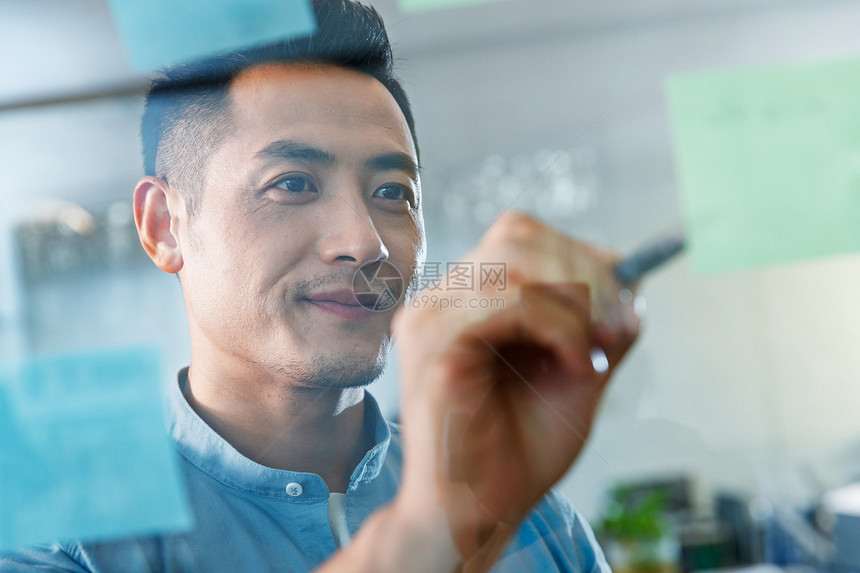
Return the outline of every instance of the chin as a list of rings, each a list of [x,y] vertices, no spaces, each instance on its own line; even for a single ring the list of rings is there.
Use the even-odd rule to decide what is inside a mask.
[[[292,362],[284,368],[278,368],[294,379],[296,383],[302,386],[312,388],[353,388],[367,386],[376,380],[383,372],[387,361],[388,345],[385,345],[374,353],[345,353],[337,355],[316,356],[309,361],[300,363]]]
[[[352,364],[331,366],[315,369],[307,379],[303,380],[303,385],[319,388],[355,388],[368,386],[382,374],[385,364],[381,364],[361,365]]]

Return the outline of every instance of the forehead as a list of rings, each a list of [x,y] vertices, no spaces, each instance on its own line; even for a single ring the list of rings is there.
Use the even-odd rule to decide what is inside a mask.
[[[311,142],[323,137],[331,141],[340,138],[344,140],[357,139],[363,140],[365,146],[371,138],[380,146],[395,147],[415,157],[414,145],[405,117],[390,92],[377,80],[369,75],[332,65],[314,64],[272,64],[258,66],[244,72],[235,79],[230,89],[233,117],[237,127],[237,137],[249,140],[267,140],[297,138]]]

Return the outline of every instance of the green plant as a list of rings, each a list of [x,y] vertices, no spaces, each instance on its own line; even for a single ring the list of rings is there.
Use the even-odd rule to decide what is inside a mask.
[[[630,486],[620,485],[612,490],[609,503],[604,516],[602,526],[603,533],[620,541],[647,540],[655,540],[661,538],[666,530],[665,510],[667,502],[667,497],[663,491],[656,490],[645,493]]]

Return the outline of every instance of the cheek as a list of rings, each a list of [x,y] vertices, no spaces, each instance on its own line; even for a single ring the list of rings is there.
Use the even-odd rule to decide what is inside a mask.
[[[206,293],[211,305],[222,305],[225,309],[245,306],[260,289],[260,285],[266,281],[268,272],[265,262],[273,256],[267,252],[271,247],[243,229],[231,224],[212,225],[206,229],[198,229],[196,240],[199,246],[191,255],[187,265],[193,272],[198,289]]]
[[[407,283],[412,279],[418,264],[425,260],[426,245],[423,225],[423,221],[419,219],[409,226],[392,235],[390,239],[385,242],[389,250],[391,261],[400,271]]]
[[[413,256],[418,263],[423,263],[426,257],[426,252],[427,248],[425,230],[424,226],[423,213],[419,211],[414,221],[414,231],[413,229],[414,243]]]

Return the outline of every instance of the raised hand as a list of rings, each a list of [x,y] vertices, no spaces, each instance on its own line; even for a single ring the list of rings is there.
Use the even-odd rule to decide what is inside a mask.
[[[562,477],[584,447],[601,395],[611,374],[638,335],[639,321],[634,311],[632,293],[621,292],[611,273],[617,258],[613,254],[572,239],[524,215],[509,213],[498,220],[464,261],[507,264],[507,288],[484,288],[444,293],[465,303],[409,309],[395,317],[395,330],[400,350],[405,456],[403,482],[396,504],[418,514],[444,510],[452,539],[468,571],[488,570],[528,510]],[[471,300],[495,298],[504,305],[467,303]]]

